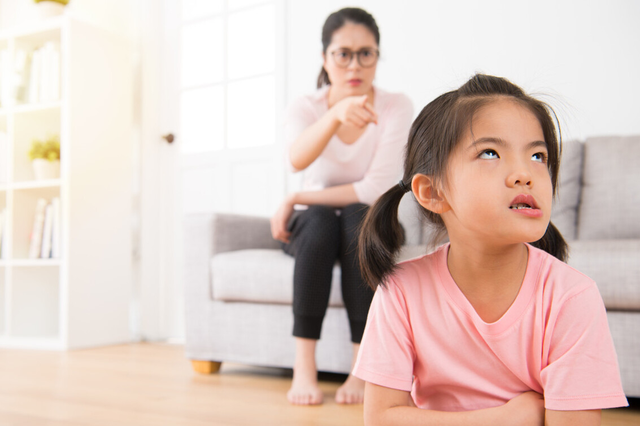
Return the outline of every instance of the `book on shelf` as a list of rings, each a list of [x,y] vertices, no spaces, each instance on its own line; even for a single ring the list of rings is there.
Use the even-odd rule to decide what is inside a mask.
[[[11,64],[10,57],[8,49],[2,49],[0,52],[0,108],[8,106],[10,104],[12,83],[12,77]]]
[[[51,204],[48,204],[45,209],[44,223],[42,237],[40,256],[40,258],[51,258],[52,227],[53,221],[53,209]]]
[[[38,102],[40,95],[39,91],[40,87],[40,72],[42,67],[41,64],[41,54],[39,50],[35,50],[31,55],[29,81],[28,98],[28,102],[32,104]]]
[[[60,258],[60,250],[61,234],[60,230],[61,224],[61,207],[59,197],[54,197],[49,204],[45,199],[41,198],[37,200],[32,231],[30,236],[29,259],[35,259]]]
[[[13,97],[17,100],[24,100],[26,96],[27,86],[28,53],[23,49],[17,48],[14,55],[13,74]]]
[[[41,47],[32,52],[30,64],[28,92],[28,103],[49,102],[59,100],[60,96],[60,52],[59,43],[52,41],[48,41]]]
[[[61,246],[61,208],[60,199],[56,197],[52,199],[53,221],[52,227],[51,250],[51,258],[60,258]]]
[[[5,259],[6,255],[6,249],[5,251],[6,243],[5,245],[6,235],[6,207],[0,211],[0,259]]]
[[[46,199],[40,198],[37,200],[34,220],[32,231],[30,238],[29,259],[35,259],[40,256],[43,232],[45,216],[45,212],[47,203]]]
[[[8,175],[7,166],[8,157],[7,146],[7,135],[4,131],[0,131],[0,184],[7,182]]]

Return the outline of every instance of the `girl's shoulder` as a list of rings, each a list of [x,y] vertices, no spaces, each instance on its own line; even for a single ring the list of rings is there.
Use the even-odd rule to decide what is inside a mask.
[[[389,287],[395,287],[404,293],[405,292],[421,291],[429,281],[439,280],[443,268],[446,268],[446,258],[448,247],[448,243],[439,247],[432,252],[419,254],[416,250],[412,251],[409,247],[400,255],[406,259],[398,262],[393,272],[387,280],[386,285]]]
[[[550,254],[538,248],[528,245],[531,259],[530,258],[529,267],[537,267],[537,279],[544,287],[545,293],[553,293],[564,298],[569,298],[586,290],[591,289],[597,289],[597,285],[593,279],[564,262],[556,258]]]

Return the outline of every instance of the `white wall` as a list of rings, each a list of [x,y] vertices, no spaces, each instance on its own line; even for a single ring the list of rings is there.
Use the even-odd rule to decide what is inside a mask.
[[[374,15],[381,31],[381,61],[378,66],[376,84],[388,90],[404,92],[413,100],[416,115],[424,105],[440,94],[459,86],[477,71],[506,77],[529,92],[546,94],[542,98],[553,106],[560,118],[564,138],[568,139],[607,134],[640,134],[640,24],[640,2],[635,0],[542,0],[534,1],[492,0],[441,0],[437,1],[399,0],[369,0],[349,2],[330,0],[315,2],[290,0],[288,4],[287,96],[289,100],[314,89],[321,62],[321,27],[328,14],[345,6],[360,6]]]

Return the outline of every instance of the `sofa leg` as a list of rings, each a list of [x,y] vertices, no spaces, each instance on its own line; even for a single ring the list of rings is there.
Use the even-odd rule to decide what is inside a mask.
[[[212,374],[218,372],[221,366],[221,362],[210,361],[202,360],[191,360],[194,371],[201,374]]]

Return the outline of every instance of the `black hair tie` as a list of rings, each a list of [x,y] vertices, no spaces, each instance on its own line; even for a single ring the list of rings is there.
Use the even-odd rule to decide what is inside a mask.
[[[405,184],[403,180],[400,180],[398,184],[404,193],[409,192],[410,190],[410,188]]]

